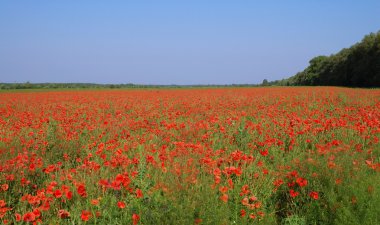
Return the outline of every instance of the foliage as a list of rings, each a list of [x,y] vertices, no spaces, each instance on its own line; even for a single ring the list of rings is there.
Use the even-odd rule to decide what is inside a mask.
[[[380,87],[380,31],[365,36],[362,41],[350,47],[330,56],[319,56],[312,59],[309,66],[303,71],[288,79],[289,85],[316,86],[336,86],[359,87]]]
[[[84,89],[131,89],[136,88],[134,89],[147,88],[194,88],[192,87],[199,88],[204,88],[215,87],[213,88],[222,87],[254,87],[260,85],[252,84],[240,84],[218,85],[173,85],[175,84],[169,85],[161,85],[139,84],[134,84],[130,83],[124,84],[107,84],[85,83],[34,83],[27,82],[23,83],[0,83],[0,90],[8,90],[31,89],[43,89],[41,90],[48,89]]]

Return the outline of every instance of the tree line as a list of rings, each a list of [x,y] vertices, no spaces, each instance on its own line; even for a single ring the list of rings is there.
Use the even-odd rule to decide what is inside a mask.
[[[24,83],[0,83],[0,90],[23,89],[119,89],[142,88],[205,88],[209,87],[213,88],[222,87],[255,87],[261,85],[255,84],[241,84],[211,85],[213,84],[207,85],[177,85],[173,84],[169,85],[160,85],[138,84],[129,83],[125,84],[106,84],[84,83],[34,83],[26,82]]]
[[[319,56],[315,57],[309,61],[309,65],[306,69],[287,79],[280,81],[275,81],[274,84],[281,85],[292,85],[312,86],[316,85],[321,86],[335,86],[358,87],[380,87],[380,30],[376,33],[372,33],[364,37],[361,42],[355,44],[349,48],[346,48],[335,54],[328,56]]]

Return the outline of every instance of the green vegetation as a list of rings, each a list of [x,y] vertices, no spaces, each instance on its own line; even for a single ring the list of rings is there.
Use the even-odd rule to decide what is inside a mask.
[[[34,83],[26,82],[24,83],[0,83],[0,90],[27,89],[115,89],[138,88],[180,88],[203,87],[254,87],[260,85],[254,84],[240,84],[218,85],[211,85],[213,84],[205,85],[177,85],[173,84],[169,85],[162,85],[140,84],[134,84],[130,83],[124,84],[106,84],[84,83]]]
[[[359,87],[380,87],[380,30],[379,32],[366,35],[362,41],[350,47],[330,56],[318,56],[310,60],[310,65],[305,70],[286,80],[273,82],[274,84],[281,85],[293,85],[312,86],[316,85],[321,86],[336,86]]]

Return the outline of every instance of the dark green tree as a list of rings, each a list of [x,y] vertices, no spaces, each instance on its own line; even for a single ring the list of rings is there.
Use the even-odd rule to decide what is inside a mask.
[[[364,37],[362,41],[348,48],[343,49],[339,52],[330,56],[318,56],[310,60],[309,65],[305,70],[288,79],[289,84],[294,85],[320,85],[339,86],[362,87],[380,87],[380,30],[379,32],[370,34]]]

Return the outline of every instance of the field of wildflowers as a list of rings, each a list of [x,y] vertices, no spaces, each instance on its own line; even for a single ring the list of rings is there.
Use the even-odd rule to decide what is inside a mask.
[[[215,224],[380,224],[380,90],[335,88],[330,87],[290,88],[172,89],[22,92],[1,92],[0,97],[0,220],[3,224]]]

